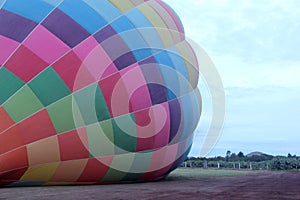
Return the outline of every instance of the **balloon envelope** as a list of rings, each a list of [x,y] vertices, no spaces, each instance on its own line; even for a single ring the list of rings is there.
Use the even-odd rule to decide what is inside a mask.
[[[194,131],[200,117],[201,109],[200,95],[197,88],[198,76],[198,64],[192,49],[185,39],[183,27],[176,14],[160,0],[143,1],[139,0],[103,0],[99,1],[89,0],[29,0],[21,4],[14,0],[0,0],[0,158],[0,185],[10,186],[76,184],[99,184],[121,182],[161,180],[185,160],[192,144]]]

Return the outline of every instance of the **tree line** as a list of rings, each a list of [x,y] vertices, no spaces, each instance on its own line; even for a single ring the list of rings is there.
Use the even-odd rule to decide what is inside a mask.
[[[238,169],[261,170],[283,170],[300,171],[300,156],[292,155],[290,153],[286,156],[275,156],[262,153],[255,154],[251,155],[246,155],[242,152],[237,153],[232,153],[231,151],[227,151],[225,157],[219,156],[211,158],[199,157],[188,157],[182,165],[182,167],[189,167],[212,168],[219,168]]]

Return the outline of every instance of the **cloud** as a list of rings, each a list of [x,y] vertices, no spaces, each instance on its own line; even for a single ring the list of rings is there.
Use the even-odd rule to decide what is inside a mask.
[[[220,1],[207,1],[189,0],[185,1],[171,0],[166,0],[178,13],[182,20],[188,36],[195,40],[207,50],[209,54],[220,55],[235,55],[253,61],[259,62],[265,60],[300,60],[299,55],[295,48],[299,50],[300,40],[300,10],[299,12],[300,1],[291,0],[287,1],[279,0],[266,0],[256,1],[250,0],[240,1],[236,0]]]

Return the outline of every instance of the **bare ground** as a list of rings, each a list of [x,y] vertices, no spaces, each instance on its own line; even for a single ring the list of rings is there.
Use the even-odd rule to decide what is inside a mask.
[[[166,180],[157,182],[130,184],[96,185],[84,186],[60,186],[38,187],[1,188],[0,189],[0,200],[7,199],[65,199],[131,199],[147,199],[145,200],[158,199],[170,200],[179,199],[183,200],[196,199],[220,199],[224,200],[231,199],[300,199],[300,172],[273,172],[265,171],[255,172],[231,171],[188,169],[180,169],[173,172]]]

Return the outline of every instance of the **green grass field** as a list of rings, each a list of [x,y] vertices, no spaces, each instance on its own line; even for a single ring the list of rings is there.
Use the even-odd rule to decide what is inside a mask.
[[[212,169],[190,168],[178,168],[169,175],[173,178],[180,177],[184,177],[190,179],[209,178],[219,176],[219,177],[234,176],[242,176],[244,175],[256,173],[255,171],[237,170],[228,170],[216,169]]]

